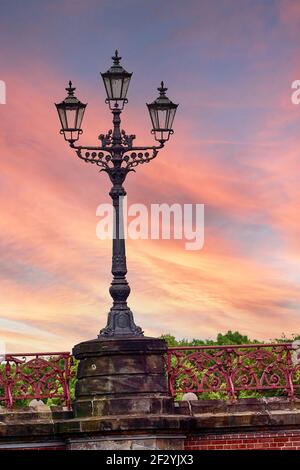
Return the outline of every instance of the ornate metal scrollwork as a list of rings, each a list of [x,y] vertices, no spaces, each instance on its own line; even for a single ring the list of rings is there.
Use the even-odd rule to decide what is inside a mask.
[[[69,385],[70,378],[74,376],[74,371],[72,371],[73,359],[70,353],[62,352],[55,352],[50,354],[34,353],[30,353],[22,355],[10,354],[6,354],[0,370],[0,403],[4,403],[9,408],[13,407],[18,400],[30,400],[35,399],[44,400],[50,398],[58,398],[70,408],[71,406],[71,399]]]
[[[120,158],[115,158],[110,154],[106,154],[102,151],[91,150],[87,151],[85,147],[77,147],[76,150],[77,156],[86,162],[94,164],[101,167],[101,168],[109,173],[113,169],[115,174],[119,171],[123,172],[124,168],[129,171],[140,164],[148,163],[155,158],[158,154],[158,150],[154,147],[152,149],[152,155],[148,152],[139,152],[133,151],[128,155],[124,155]],[[116,165],[116,161],[120,164]]]
[[[123,129],[121,132],[122,144],[128,149],[132,149],[133,140],[137,137],[133,134],[127,135]]]
[[[276,391],[287,396],[292,400],[299,396],[300,390],[300,366],[299,359],[293,361],[294,348],[292,343],[273,344],[232,345],[220,346],[209,346],[169,348],[167,358],[167,370],[169,381],[169,388],[172,396],[182,393],[192,392],[199,394],[217,391],[232,400],[237,399],[240,393],[247,391],[251,393]]]
[[[120,138],[121,144],[124,148],[118,150],[125,151],[132,149],[133,144],[133,140],[137,137],[133,134],[126,134],[125,130],[121,130],[120,134]],[[109,130],[107,134],[101,134],[99,135],[99,139],[101,142],[101,147],[104,149],[108,150],[112,148],[113,142],[113,131]]]
[[[104,154],[101,150],[100,152],[92,151],[94,152],[86,151],[83,156],[82,152],[82,148],[77,148],[76,152],[79,158],[80,158],[86,162],[94,164],[102,168],[102,170],[109,170],[110,168],[109,163],[112,159],[111,155],[107,154]]]
[[[103,148],[109,147],[112,143],[112,133],[114,132],[110,129],[107,134],[101,134],[99,135],[99,139],[101,142]]]
[[[142,153],[144,152],[133,152],[129,155],[124,155],[123,159],[126,163],[126,168],[128,169],[133,168],[139,165],[140,164],[148,163],[158,155],[158,150],[154,148],[153,147],[152,155],[148,152]]]

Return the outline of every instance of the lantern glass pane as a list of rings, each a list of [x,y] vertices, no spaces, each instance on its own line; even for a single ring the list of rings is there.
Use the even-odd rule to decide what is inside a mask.
[[[111,78],[112,97],[112,98],[117,100],[122,98],[122,87],[123,79],[121,78]]]
[[[107,95],[108,99],[112,99],[112,95],[111,82],[109,77],[103,77],[103,79]]]
[[[155,140],[160,141],[165,141],[169,140],[170,132],[169,130],[154,130]]]
[[[123,79],[122,94],[121,98],[124,99],[126,99],[127,94],[130,81],[131,77],[124,77]]]
[[[171,129],[172,129],[174,119],[176,111],[177,108],[174,107],[169,110],[168,123],[168,127],[166,128]]]
[[[158,122],[157,118],[157,114],[156,110],[152,107],[148,106],[150,107],[148,107],[151,120],[153,129],[157,128]]]
[[[64,137],[66,141],[73,141],[73,142],[78,140],[79,138],[79,131],[77,130],[71,130],[73,131],[68,130],[64,132]]]
[[[70,129],[76,129],[77,119],[77,108],[70,108],[66,110],[67,124],[67,128]]]
[[[167,128],[168,116],[168,110],[166,109],[159,109],[158,112],[158,129],[165,129]]]
[[[62,128],[62,129],[66,129],[67,127],[67,122],[65,109],[60,107],[57,107],[58,112]]]
[[[85,108],[86,107],[82,106],[78,109],[77,120],[77,124],[76,128],[79,129],[81,129],[81,126],[85,110]]]

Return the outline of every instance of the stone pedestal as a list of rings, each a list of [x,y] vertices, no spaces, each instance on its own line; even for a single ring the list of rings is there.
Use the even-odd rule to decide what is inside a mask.
[[[146,337],[120,337],[99,338],[76,345],[73,349],[73,355],[80,361],[78,369],[78,381],[76,387],[74,407],[75,417],[90,417],[117,415],[173,414],[173,399],[169,396],[166,371],[165,370],[165,355],[168,347],[164,340]]]

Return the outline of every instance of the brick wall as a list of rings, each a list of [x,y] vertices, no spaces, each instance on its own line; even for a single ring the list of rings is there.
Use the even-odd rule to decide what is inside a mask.
[[[198,435],[190,436],[185,440],[185,450],[268,450],[300,450],[300,431],[288,431],[262,432],[252,432],[225,434],[221,435],[215,434]]]

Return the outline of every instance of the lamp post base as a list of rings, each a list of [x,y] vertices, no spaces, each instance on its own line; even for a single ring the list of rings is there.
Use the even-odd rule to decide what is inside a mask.
[[[138,336],[143,337],[143,332],[141,327],[137,326],[134,321],[132,312],[127,305],[124,306],[112,307],[108,315],[108,319],[106,327],[100,330],[100,335],[99,333],[98,338],[104,337],[125,336]]]
[[[173,410],[173,399],[169,396],[165,364],[165,354],[167,350],[166,342],[161,339],[137,336],[123,336],[105,337],[101,336],[97,339],[81,343],[75,346],[73,350],[73,355],[80,360],[77,375],[78,380],[76,385],[74,411],[76,417],[93,416],[126,415],[153,414],[170,414]]]

